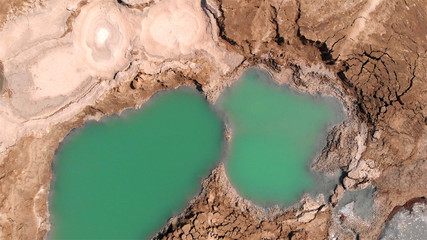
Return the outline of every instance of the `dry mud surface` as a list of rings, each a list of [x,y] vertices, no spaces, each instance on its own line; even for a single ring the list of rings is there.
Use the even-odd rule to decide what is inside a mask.
[[[202,192],[189,203],[186,210],[172,219],[154,238],[159,239],[376,239],[393,233],[391,226],[412,213],[424,215],[427,193],[427,37],[427,1],[369,0],[362,1],[226,0],[164,0],[80,1],[76,0],[50,1],[0,1],[0,69],[4,76],[0,96],[0,239],[45,239],[50,227],[47,197],[52,173],[51,162],[58,145],[72,129],[83,125],[85,121],[119,113],[127,108],[137,108],[157,91],[186,85],[195,87],[212,102],[248,68],[254,66],[268,70],[276,81],[288,84],[299,91],[334,96],[342,100],[348,119],[329,132],[327,145],[311,167],[326,173],[342,171],[340,182],[329,196],[303,197],[300,202],[287,208],[261,208],[240,197],[231,186],[221,163],[204,182]],[[352,202],[349,192],[363,191],[368,188],[374,190],[370,197],[372,211],[369,218],[361,216],[357,197]],[[345,197],[346,204],[339,203]]]

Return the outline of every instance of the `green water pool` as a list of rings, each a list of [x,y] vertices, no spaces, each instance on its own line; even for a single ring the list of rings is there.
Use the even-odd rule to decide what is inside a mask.
[[[53,183],[53,193],[51,202],[53,229],[50,235],[50,239],[141,239],[148,238],[162,227],[170,217],[182,211],[189,199],[196,194],[201,185],[201,179],[207,176],[209,172],[220,159],[223,134],[221,120],[210,108],[205,100],[196,92],[183,89],[165,92],[155,97],[139,111],[131,114],[125,118],[110,119],[102,123],[92,123],[76,132],[60,150],[54,169],[56,179]]]
[[[284,87],[280,87],[274,83],[266,72],[250,68],[243,77],[221,96],[219,104],[226,114],[232,129],[232,140],[229,154],[226,160],[226,170],[231,182],[241,195],[259,204],[288,204],[294,202],[305,191],[314,187],[314,182],[308,167],[320,138],[325,132],[327,123],[334,118],[334,109],[321,98],[315,99],[311,96],[298,94]]]
[[[202,178],[206,177],[223,156],[223,120],[231,127],[233,136],[228,154],[224,160],[227,174],[232,184],[242,196],[259,204],[277,203],[286,205],[295,201],[305,191],[315,186],[308,166],[327,124],[335,115],[334,109],[319,97],[315,99],[306,95],[299,95],[288,89],[274,84],[266,72],[250,68],[232,87],[225,91],[216,105],[218,112],[224,113],[224,120],[220,117],[198,93],[185,88],[163,92],[155,96],[140,110],[132,112],[125,117],[108,118],[101,123],[90,123],[71,134],[58,152],[54,165],[54,177],[50,205],[53,229],[49,234],[50,239],[145,239],[153,235],[174,215],[178,214],[199,190]]]

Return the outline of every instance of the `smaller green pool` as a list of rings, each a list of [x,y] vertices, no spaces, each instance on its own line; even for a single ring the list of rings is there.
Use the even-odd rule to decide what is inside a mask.
[[[54,171],[56,179],[53,183],[51,204],[53,229],[49,236],[53,239],[146,239],[164,226],[169,218],[183,210],[188,201],[195,195],[200,187],[202,178],[207,176],[209,172],[220,159],[223,135],[223,125],[221,120],[197,92],[181,89],[165,92],[154,97],[138,111],[125,118],[111,118],[103,123],[92,123],[77,131],[68,141],[59,152]]]
[[[232,139],[229,156],[226,160],[226,170],[231,182],[241,195],[259,204],[288,204],[294,202],[304,192],[314,187],[314,182],[309,169],[309,160],[313,158],[314,151],[320,139],[321,135],[325,133],[327,123],[334,118],[334,108],[319,97],[315,99],[311,96],[297,94],[286,88],[274,84],[269,75],[263,71],[251,69],[220,98],[219,105],[225,111],[232,128]]]

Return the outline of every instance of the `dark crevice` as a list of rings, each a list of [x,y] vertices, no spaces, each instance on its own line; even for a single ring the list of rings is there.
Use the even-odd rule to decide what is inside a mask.
[[[281,67],[279,63],[277,63],[273,58],[269,58],[262,61],[262,62],[266,65],[271,69],[276,72],[280,72],[281,71]]]
[[[411,78],[409,80],[409,85],[401,94],[397,94],[396,92],[396,96],[400,103],[401,101],[401,97],[405,95],[412,87],[413,86],[413,82],[416,76],[415,74],[417,66],[417,62],[418,58],[415,62],[413,67],[410,65],[411,70],[412,74]],[[402,104],[403,106],[403,101]]]
[[[301,17],[301,8],[299,0],[297,3],[298,7],[297,16],[295,23],[297,27],[297,36],[303,45],[308,45],[313,46],[319,50],[321,59],[326,65],[335,65],[335,64],[338,59],[338,57],[334,59],[332,55],[333,51],[333,47],[329,48],[325,42],[311,40],[307,38],[301,33],[301,29],[298,23]],[[332,46],[333,46],[340,41],[346,37],[344,36],[336,41]]]
[[[339,178],[339,184],[343,186],[345,190],[344,182],[344,179],[348,176],[348,172],[343,170],[342,169],[342,173],[340,177]]]
[[[347,78],[344,73],[344,71],[341,71],[337,72],[337,75],[344,84],[349,87],[353,88],[354,86]]]
[[[298,231],[291,231],[290,233],[289,231],[288,237],[289,239],[293,239],[293,238],[297,232]]]
[[[92,106],[88,106],[88,113],[94,116],[95,114],[99,112],[100,113],[104,115],[106,114],[105,112],[98,108]]]
[[[132,9],[140,10],[141,11],[145,9],[145,8],[154,4],[154,0],[150,0],[150,1],[144,3],[132,4],[133,3],[129,4],[125,2],[127,1],[120,0],[116,0],[118,1],[116,2],[122,6]]]
[[[332,54],[333,52],[333,48],[329,49],[326,43],[327,42],[315,41],[306,38],[305,36],[301,34],[301,30],[298,26],[297,35],[297,36],[303,44],[304,45],[309,45],[313,46],[319,50],[321,59],[326,65],[335,65],[335,64],[338,59],[338,56],[337,58],[333,58]],[[339,42],[342,38],[338,40]]]
[[[200,93],[204,93],[202,86],[196,79],[192,79],[193,83],[195,84],[196,88]]]
[[[278,12],[276,8],[272,5],[269,6],[272,8],[274,15],[271,19],[270,21],[274,24],[275,34],[275,36],[273,40],[280,46],[282,46],[284,44],[285,40],[280,34],[279,29],[279,25],[277,21],[278,16]]]
[[[201,4],[203,9],[209,11],[214,17],[216,21],[217,25],[219,29],[219,36],[224,40],[233,46],[239,46],[240,48],[240,45],[232,39],[227,36],[225,28],[225,24],[224,22],[225,20],[224,11],[222,7],[222,2],[218,2],[218,10],[220,13],[220,15],[219,16],[215,16],[209,8],[208,8],[206,2],[204,5],[202,0],[202,4]]]
[[[116,79],[119,73],[120,72],[115,72],[113,76],[113,79]]]
[[[128,7],[129,7],[129,5],[121,0],[117,0],[117,3],[123,6]]]
[[[136,88],[134,84],[134,81],[136,80],[132,81],[131,80],[130,87],[131,89],[135,90]]]

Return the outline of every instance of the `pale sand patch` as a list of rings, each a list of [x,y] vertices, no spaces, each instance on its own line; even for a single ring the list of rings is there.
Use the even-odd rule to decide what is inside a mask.
[[[172,59],[184,59],[197,53],[202,53],[209,57],[212,63],[217,66],[221,74],[225,74],[243,61],[243,57],[233,52],[228,52],[220,46],[216,33],[218,29],[215,18],[209,11],[202,9],[201,1],[195,0],[165,0],[157,3],[145,11],[140,23],[139,43],[144,50],[148,60],[141,63],[141,67],[148,73],[155,73],[159,71],[158,62],[175,65],[178,64]],[[165,63],[166,58],[169,62]]]
[[[5,60],[15,56],[16,54],[24,52],[42,42],[50,39],[57,38],[65,31],[63,25],[70,14],[68,11],[57,11],[62,8],[65,10],[65,4],[61,1],[54,1],[49,3],[47,8],[40,8],[40,10],[32,13],[27,16],[22,16],[15,19],[14,21],[8,22],[0,32],[0,46],[8,46],[6,47],[0,47],[0,59]]]
[[[179,48],[180,52],[185,54],[187,49],[185,47],[190,45],[197,41],[200,33],[200,27],[198,22],[196,18],[188,11],[184,10],[179,12],[173,13],[164,13],[157,16],[149,27],[149,32],[154,40],[170,49],[174,49],[177,47]],[[181,50],[181,46],[186,46],[184,47]]]
[[[143,45],[148,54],[158,56],[169,58],[192,53],[194,50],[208,47],[211,47],[207,40],[207,36],[210,36],[209,24],[209,20],[201,8],[200,2],[196,1],[180,0],[166,0],[158,3],[149,9],[146,17],[142,19],[141,27],[141,33],[140,37]]]
[[[67,30],[66,22],[71,12],[77,11],[79,0],[67,0],[63,1],[47,1],[45,6],[36,8],[33,12],[25,16],[18,17],[12,22],[8,22],[0,32],[0,46],[8,46],[0,48],[0,60],[4,65],[5,78],[9,80],[6,88],[13,94],[0,96],[0,124],[4,127],[0,133],[0,153],[22,136],[45,131],[48,126],[63,121],[72,117],[86,106],[95,102],[102,94],[126,79],[119,74],[114,81],[100,82],[100,78],[107,79],[112,79],[115,73],[122,70],[130,61],[125,55],[129,48],[134,27],[128,10],[114,1],[93,1],[82,8],[80,13],[73,23],[70,34],[64,34]]]
[[[0,33],[0,46],[8,46],[6,47],[0,47],[0,57],[3,61],[9,58],[13,55],[17,53],[27,41],[30,36],[29,29],[29,25],[28,21],[23,21],[22,18],[14,24],[7,24],[4,28]]]
[[[78,54],[84,56],[84,60],[91,68],[93,75],[102,76],[110,75],[114,72],[123,68],[130,60],[126,54],[130,49],[130,43],[134,37],[132,29],[132,19],[125,16],[122,12],[117,4],[111,1],[96,1],[83,8],[73,27],[73,40],[74,46]]]
[[[67,95],[72,92],[86,80],[90,77],[85,67],[79,63],[79,57],[74,52],[72,47],[64,47],[62,48],[58,48],[43,57],[29,68],[34,83],[37,89],[32,93],[34,98],[55,97],[61,95]]]
[[[110,90],[122,82],[131,78],[139,71],[154,74],[174,67],[198,69],[198,57],[209,60],[217,70],[211,77],[212,86],[220,79],[219,75],[227,73],[241,62],[243,57],[234,53],[229,53],[220,47],[216,34],[211,34],[218,30],[213,17],[209,12],[202,9],[200,0],[166,0],[157,2],[143,10],[130,9],[113,0],[94,0],[84,4],[79,4],[80,0],[47,0],[45,5],[35,8],[33,12],[7,23],[0,32],[0,46],[8,46],[0,49],[0,60],[4,65],[4,73],[6,80],[6,90],[12,94],[0,96],[0,123],[5,127],[0,133],[0,153],[22,136],[48,131],[49,126],[69,119],[88,105],[93,105],[103,93]],[[212,91],[208,85],[205,90]]]

